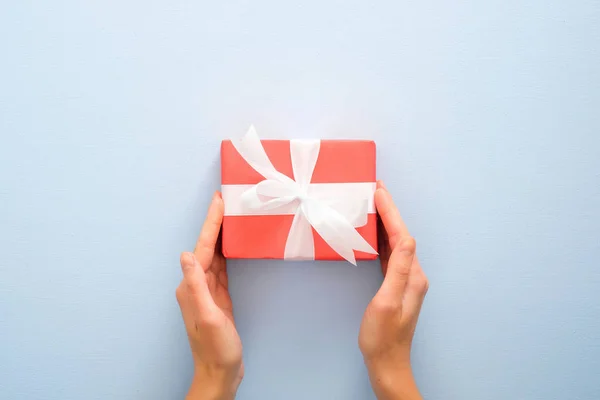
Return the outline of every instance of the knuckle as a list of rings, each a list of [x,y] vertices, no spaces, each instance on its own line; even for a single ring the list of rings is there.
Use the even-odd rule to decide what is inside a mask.
[[[402,260],[413,257],[416,251],[416,240],[412,237],[408,236],[406,237],[401,237],[394,247],[393,252],[397,254],[400,258]]]
[[[416,250],[416,241],[413,237],[410,236],[406,237],[402,240],[402,246],[405,251],[414,254]]]
[[[387,301],[384,299],[375,298],[372,302],[372,306],[374,314],[383,314],[381,315],[393,314],[397,312],[399,306],[395,302]]]
[[[388,242],[390,243],[394,243],[395,245],[396,241],[400,238],[400,232],[396,232],[388,236]]]
[[[201,326],[205,328],[215,328],[220,326],[221,320],[218,316],[217,314],[210,312],[209,313],[201,314],[199,317],[199,321]]]
[[[424,276],[420,276],[415,279],[414,284],[415,289],[420,293],[424,294],[428,291],[429,287],[429,283],[428,279]]]
[[[186,257],[187,259],[187,254],[189,253],[185,252],[182,252],[180,255],[180,265],[183,266],[185,262]]]
[[[224,357],[223,362],[226,366],[230,367],[238,367],[242,361],[242,355],[241,351],[235,351],[235,350],[230,352]]]
[[[183,301],[184,297],[183,289],[180,284],[176,289],[175,292],[176,298],[179,303],[180,303]]]
[[[396,270],[398,275],[404,278],[407,278],[410,274],[411,268],[412,267],[408,264],[404,265],[400,265]]]
[[[198,293],[198,282],[194,280],[189,279],[185,281],[185,286],[189,294],[194,294]]]

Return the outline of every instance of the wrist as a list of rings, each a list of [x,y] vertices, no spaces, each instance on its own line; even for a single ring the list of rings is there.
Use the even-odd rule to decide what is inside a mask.
[[[378,400],[422,400],[410,365],[394,365],[376,364],[367,363],[367,366],[372,387]]]
[[[185,400],[233,400],[235,397],[236,389],[218,374],[208,374],[196,371],[195,373],[187,395]]]

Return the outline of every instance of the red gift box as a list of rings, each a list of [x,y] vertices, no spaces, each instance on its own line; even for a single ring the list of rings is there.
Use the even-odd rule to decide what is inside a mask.
[[[288,258],[330,260],[352,259],[339,255],[316,230],[313,223],[312,231],[314,254],[306,254],[300,257],[286,257],[286,243],[294,238],[290,233],[300,199],[295,200],[284,206],[268,210],[244,208],[242,198],[244,192],[267,179],[255,170],[240,152],[239,146],[229,140],[223,140],[221,147],[221,166],[222,190],[225,207],[225,212],[222,229],[222,253],[228,258],[248,258],[281,259]],[[356,231],[373,249],[377,249],[376,215],[373,200],[376,183],[376,150],[374,141],[360,140],[317,140],[317,154],[307,192],[344,201],[348,201],[359,192],[363,193],[366,199],[364,225],[356,227]],[[292,140],[259,140],[274,169],[294,181],[293,154],[291,148]],[[368,252],[353,250],[354,256],[357,260],[375,259],[377,255],[374,251]],[[337,213],[330,210],[323,213],[325,217]],[[258,136],[255,143],[258,147]],[[349,242],[342,238],[342,242]]]

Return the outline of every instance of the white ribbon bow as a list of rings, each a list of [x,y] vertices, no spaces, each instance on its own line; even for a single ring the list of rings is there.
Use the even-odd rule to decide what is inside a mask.
[[[319,153],[320,147],[320,140],[290,140],[291,162],[293,168],[294,180],[276,170],[269,159],[253,126],[242,139],[232,140],[233,146],[252,168],[266,179],[246,190],[241,194],[241,207],[255,214],[279,214],[282,207],[292,212],[294,216],[285,247],[284,259],[314,259],[314,241],[311,225],[330,247],[346,260],[356,265],[354,250],[374,254],[378,253],[354,228],[365,225],[374,190],[374,183],[359,183],[350,190],[335,191],[335,186],[345,184],[310,184]],[[365,190],[355,190],[361,187]]]

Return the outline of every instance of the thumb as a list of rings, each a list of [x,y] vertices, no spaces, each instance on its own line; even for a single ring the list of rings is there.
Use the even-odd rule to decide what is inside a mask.
[[[380,290],[401,303],[404,295],[414,258],[416,246],[415,240],[411,237],[403,237],[396,245],[392,251],[389,259],[386,273]]]
[[[200,309],[207,309],[214,305],[214,301],[208,287],[205,272],[198,262],[194,254],[190,252],[186,252],[181,255],[180,261],[183,274],[183,280],[187,293],[194,301]]]

